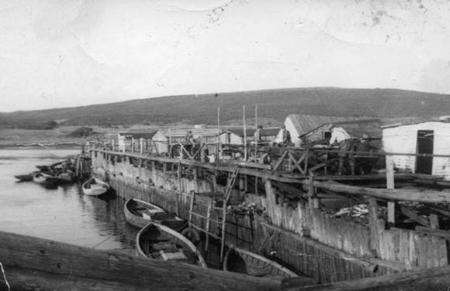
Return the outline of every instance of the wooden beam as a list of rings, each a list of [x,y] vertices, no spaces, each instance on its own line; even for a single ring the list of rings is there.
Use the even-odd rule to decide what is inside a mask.
[[[427,288],[426,290],[446,290],[450,283],[450,266],[446,266],[444,267],[440,267],[424,269],[408,272],[404,272],[396,274],[373,277],[355,280],[343,281],[318,285],[302,286],[294,287],[284,290],[313,291],[317,290],[326,291],[337,291],[376,290],[425,290],[422,288]]]
[[[315,181],[314,183],[316,187],[323,188],[334,192],[350,194],[360,196],[369,196],[381,199],[397,201],[414,201],[428,203],[450,203],[450,191],[433,191],[431,190],[423,192],[418,190],[406,189],[397,189],[393,190],[385,189],[380,189],[363,187],[346,185],[330,181],[324,182]],[[302,181],[303,184],[307,184],[307,181]]]
[[[402,206],[400,208],[401,213],[403,214],[414,221],[424,226],[429,227],[430,225],[430,223],[428,219],[419,215],[417,212],[406,207]]]
[[[420,226],[416,226],[415,230],[420,233],[441,237],[450,240],[450,231],[446,230],[436,229],[432,229],[425,227]]]
[[[165,261],[160,261],[135,257],[119,253],[101,251],[48,240],[4,232],[0,232],[0,258],[7,277],[10,269],[24,270],[25,275],[35,271],[49,274],[60,277],[62,281],[66,278],[81,278],[87,281],[93,280],[102,282],[109,281],[113,282],[112,286],[129,285],[135,286],[131,290],[274,290],[279,289],[279,281],[257,278],[234,273],[202,268],[188,264]]]

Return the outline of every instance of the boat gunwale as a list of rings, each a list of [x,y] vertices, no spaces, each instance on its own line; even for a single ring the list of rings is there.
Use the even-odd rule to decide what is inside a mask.
[[[139,231],[136,236],[136,247],[139,255],[148,258],[150,257],[141,249],[140,239],[144,232],[150,229],[151,226],[154,226],[174,237],[178,239],[188,246],[191,251],[195,254],[197,258],[197,262],[196,264],[203,268],[207,268],[206,262],[201,254],[195,245],[188,239],[180,233],[170,228],[160,224],[153,222],[151,222],[141,229]]]
[[[242,254],[247,256],[252,257],[265,263],[271,266],[280,271],[287,276],[283,276],[283,277],[288,278],[299,277],[299,275],[289,269],[274,261],[259,254],[252,252],[236,247],[232,245],[229,245],[228,248],[229,248],[225,256],[223,266],[223,270],[232,272],[232,271],[228,269],[228,259],[231,252],[234,251],[238,253],[238,254]]]
[[[82,184],[82,190],[84,195],[91,196],[99,196],[104,194],[110,189],[110,185],[107,183],[95,177],[91,177],[84,182]],[[105,191],[101,193],[95,193],[87,191],[92,189],[86,188],[86,184],[94,179],[95,183],[100,184],[103,186],[105,186]]]

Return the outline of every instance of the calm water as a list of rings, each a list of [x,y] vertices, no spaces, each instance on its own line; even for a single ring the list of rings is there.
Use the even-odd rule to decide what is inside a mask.
[[[79,153],[80,149],[69,150],[65,149],[48,150],[42,149],[29,149],[11,150],[1,149],[0,154],[0,230],[55,240],[100,249],[133,249],[137,230],[125,223],[122,209],[124,201],[119,197],[112,196],[107,199],[102,199],[84,196],[81,191],[81,187],[77,184],[51,189],[47,189],[40,185],[30,182],[16,182],[14,175],[27,173],[36,170],[35,165],[50,164],[60,160],[66,156]]]

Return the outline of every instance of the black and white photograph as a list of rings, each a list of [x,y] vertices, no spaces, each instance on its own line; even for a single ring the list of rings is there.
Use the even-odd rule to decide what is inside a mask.
[[[333,291],[450,290],[450,0],[0,0],[0,290],[83,290],[140,290]]]

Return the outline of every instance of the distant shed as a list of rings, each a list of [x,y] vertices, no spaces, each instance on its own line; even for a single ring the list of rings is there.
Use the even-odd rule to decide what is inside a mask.
[[[122,132],[118,133],[117,137],[117,141],[118,147],[120,151],[124,151],[125,149],[130,147],[132,152],[139,152],[142,143],[142,149],[148,152],[151,147],[151,143],[152,139],[156,132],[156,130],[149,130],[151,131],[139,132]]]
[[[244,132],[243,128],[228,128],[223,130],[223,131],[220,135],[220,140],[221,144],[229,144],[240,145],[244,144]],[[274,141],[277,136],[279,132],[280,128],[262,128],[260,132],[260,137],[263,143],[269,143]],[[245,132],[247,139],[247,143],[254,141],[254,137],[256,129],[254,128],[247,128]]]
[[[286,117],[284,124],[287,130],[290,134],[292,143],[296,146],[300,146],[301,142],[301,136],[305,135],[315,129],[327,124],[332,124],[338,122],[353,120],[364,119],[363,117],[349,117],[327,116],[316,115],[296,114],[291,114]]]
[[[357,119],[353,120],[342,121],[330,123],[326,123],[306,133],[301,136],[302,142],[309,143],[313,143],[321,141],[327,141],[331,144],[335,142],[339,142],[346,139],[353,138],[361,138],[364,134],[368,135],[371,139],[379,139],[381,136],[381,119]]]
[[[413,124],[401,125],[385,126],[382,131],[382,138],[383,148],[385,152],[392,153],[423,154],[450,155],[450,122],[430,121]],[[447,180],[450,180],[450,157],[437,157],[398,155],[391,155],[395,168],[408,171],[415,173],[429,174],[443,177]]]
[[[159,154],[168,152],[169,144],[184,143],[186,135],[189,130],[191,131],[194,138],[200,143],[205,143],[209,144],[213,143],[217,143],[217,137],[219,132],[217,128],[199,127],[192,128],[180,128],[162,129],[157,131],[153,137],[152,142],[156,152]]]

